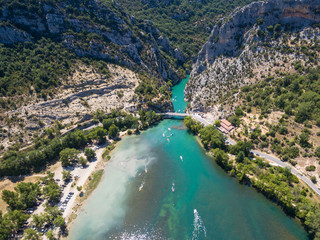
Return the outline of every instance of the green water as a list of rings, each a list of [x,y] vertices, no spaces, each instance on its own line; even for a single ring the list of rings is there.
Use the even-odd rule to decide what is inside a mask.
[[[184,90],[185,86],[189,79],[189,75],[188,74],[186,78],[181,80],[181,82],[177,85],[173,87],[172,92],[172,104],[173,102],[175,112],[184,112],[184,111],[187,106],[187,102],[184,101]]]
[[[117,146],[108,165],[106,166],[104,176],[100,184],[86,203],[70,231],[70,239],[216,239],[307,239],[306,233],[298,223],[284,214],[281,209],[251,188],[240,184],[232,178],[225,174],[206,154],[197,142],[196,138],[186,131],[182,122],[177,120],[164,120],[158,125],[138,135],[124,138]]]

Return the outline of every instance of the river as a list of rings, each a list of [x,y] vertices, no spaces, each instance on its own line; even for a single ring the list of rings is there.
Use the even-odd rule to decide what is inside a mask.
[[[280,208],[250,187],[242,185],[222,171],[198,144],[197,139],[186,130],[181,120],[164,120],[156,126],[144,131],[139,135],[125,137],[117,146],[113,152],[112,157],[105,169],[103,179],[83,207],[81,212],[75,221],[70,231],[69,239],[207,239],[307,239],[307,234],[297,221],[285,215]],[[176,111],[183,111],[186,105],[183,99],[183,90],[188,78],[173,88],[174,107]]]

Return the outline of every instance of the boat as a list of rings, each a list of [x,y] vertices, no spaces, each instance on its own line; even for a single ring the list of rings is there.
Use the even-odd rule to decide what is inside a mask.
[[[148,170],[146,169],[148,168],[145,168],[145,172],[146,174]]]
[[[143,189],[144,185],[144,180],[143,180],[139,188],[139,192],[140,191]]]
[[[175,184],[173,182],[171,188],[172,192],[176,191],[175,190]]]
[[[162,136],[165,137],[165,133],[164,132]]]
[[[168,128],[169,131],[171,131],[171,128]]]
[[[183,157],[181,155],[180,157],[181,161],[183,161]]]

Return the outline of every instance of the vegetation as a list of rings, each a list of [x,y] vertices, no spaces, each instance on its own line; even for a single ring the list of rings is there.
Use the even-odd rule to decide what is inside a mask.
[[[86,188],[86,196],[89,196],[91,193],[97,186],[101,179],[103,175],[103,171],[102,169],[97,171],[93,174],[93,175],[87,187]]]
[[[63,137],[56,136],[55,138],[51,139],[51,137],[38,139],[35,146],[31,149],[22,152],[16,151],[7,151],[0,160],[0,176],[15,176],[29,173],[39,171],[49,163],[56,161],[59,158],[63,166],[67,167],[75,163],[79,153],[79,149],[84,147],[88,143],[96,141],[99,143],[105,142],[108,134],[110,138],[117,136],[120,130],[124,131],[128,129],[144,129],[156,123],[161,120],[161,116],[152,111],[139,110],[140,119],[131,115],[122,112],[114,111],[112,113],[108,114],[98,111],[95,115],[94,119],[103,123],[103,127],[96,127],[89,131],[84,131],[77,130],[70,132]],[[89,151],[88,149],[86,154],[92,155]]]
[[[223,138],[222,133],[216,131],[215,126],[210,126],[204,127],[200,126],[190,118],[186,118],[185,123],[191,131],[200,136],[202,142],[212,153],[216,162],[227,172],[239,180],[240,182],[250,184],[267,197],[277,202],[287,214],[299,218],[312,238],[320,239],[320,208],[320,204],[309,198],[312,194],[309,189],[300,184],[298,178],[292,174],[290,169],[272,166],[259,157],[253,158],[250,151],[253,145],[251,142],[244,142],[240,141],[235,145],[226,147],[223,143],[219,146]],[[228,153],[233,157],[229,157]]]
[[[95,151],[91,148],[85,148],[85,151],[84,152],[87,159],[89,161],[93,160],[96,156]]]
[[[266,134],[262,134],[260,127],[251,127],[251,131],[245,130],[242,136],[251,139],[253,144],[260,148],[270,148],[270,150],[280,156],[284,161],[288,161],[294,165],[297,163],[293,160],[299,156],[310,157],[318,155],[317,147],[314,148],[314,144],[311,140],[312,133],[310,129],[314,126],[320,126],[319,122],[320,116],[320,67],[314,69],[310,68],[306,68],[300,74],[286,74],[281,78],[276,78],[269,76],[266,80],[251,86],[246,86],[241,89],[242,109],[244,112],[251,113],[252,109],[259,114],[260,124],[270,129]],[[269,114],[278,110],[283,113],[281,118],[275,123],[269,121]],[[239,126],[243,115],[239,112],[229,119],[235,126]],[[243,124],[244,128],[248,129],[247,125]]]
[[[3,190],[1,196],[4,201],[8,204],[8,211],[5,215],[0,214],[0,239],[9,239],[12,234],[14,235],[19,231],[24,229],[26,220],[29,219],[30,215],[28,215],[43,199],[47,199],[45,212],[38,215],[33,215],[31,222],[36,229],[27,228],[24,232],[24,239],[40,239],[40,230],[45,228],[52,227],[52,228],[59,227],[63,232],[65,229],[65,224],[60,211],[57,206],[49,206],[51,205],[55,205],[60,199],[61,190],[57,183],[53,180],[54,174],[47,171],[47,175],[41,179],[43,186],[42,188],[39,182],[35,183],[25,182],[19,182],[13,191]]]
[[[40,189],[39,184],[21,182],[14,188],[16,192],[5,190],[2,191],[2,198],[8,205],[11,210],[26,210],[27,208],[31,208],[35,206],[36,205],[36,201],[40,194]]]
[[[70,166],[74,164],[77,158],[77,155],[81,152],[76,149],[72,148],[64,148],[60,153],[60,160],[62,164],[63,168],[64,167]]]
[[[176,46],[180,48],[189,60],[200,50],[200,48],[207,39],[213,26],[215,20],[231,11],[236,7],[245,5],[253,1],[250,0],[222,1],[223,0],[205,1],[190,1],[186,0],[166,1],[148,1],[148,2],[136,0],[119,0],[119,4],[129,11],[130,14],[134,15],[139,24],[143,24],[144,20],[151,20],[160,31],[163,34]]]

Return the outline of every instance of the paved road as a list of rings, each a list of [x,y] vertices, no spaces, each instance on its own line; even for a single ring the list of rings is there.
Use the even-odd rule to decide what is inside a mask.
[[[256,150],[252,150],[252,153],[253,151],[254,155],[259,156],[276,164],[284,168],[287,167],[291,169],[291,173],[295,175],[300,179],[303,181],[320,196],[320,191],[318,187],[307,177],[302,173],[288,164],[284,162],[283,163],[280,159],[273,156]]]
[[[285,168],[287,167],[291,169],[291,173],[293,174],[303,181],[320,196],[320,189],[307,177],[302,173],[290,165],[286,163],[281,161],[280,159],[273,156],[256,150],[252,150],[253,154],[255,155],[263,158],[274,163],[279,166]],[[236,143],[235,141],[228,137],[227,140],[231,145],[235,145]]]
[[[252,150],[253,154],[255,155],[263,158],[274,163],[279,166],[284,168],[287,167],[291,169],[291,173],[298,177],[300,179],[304,182],[315,192],[320,196],[320,188],[317,187],[309,178],[299,171],[290,165],[286,163],[281,161],[280,159],[273,156],[256,150]],[[190,114],[188,115],[193,117],[192,118],[202,123],[206,126],[212,124],[205,119],[200,116],[201,115],[194,114]],[[227,140],[231,145],[235,145],[236,143],[237,142],[228,137]]]

